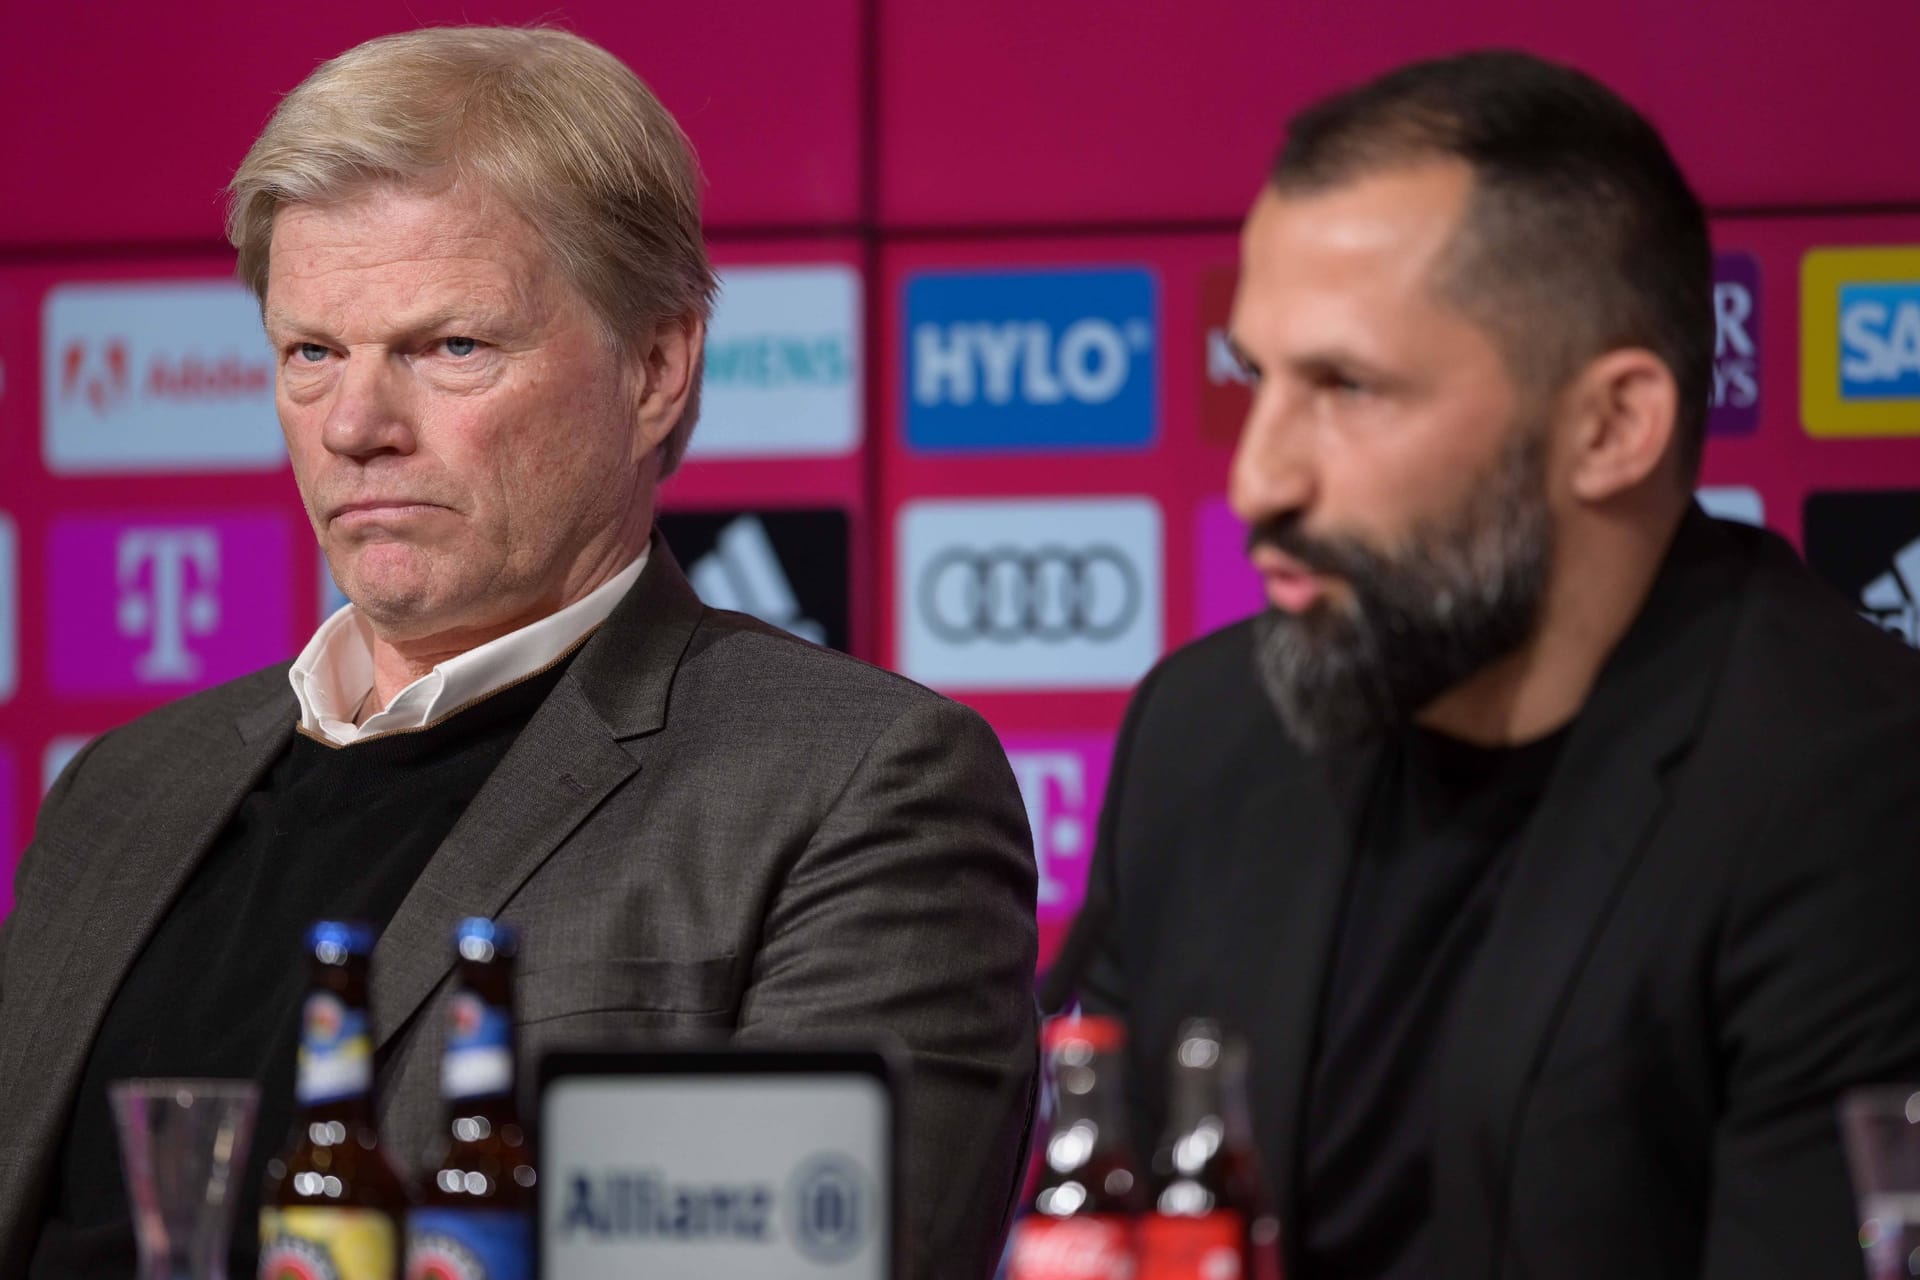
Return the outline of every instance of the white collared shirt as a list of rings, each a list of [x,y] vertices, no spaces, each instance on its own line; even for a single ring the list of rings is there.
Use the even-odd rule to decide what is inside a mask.
[[[374,669],[370,634],[353,605],[344,606],[324,621],[292,665],[288,676],[299,704],[301,728],[341,747],[374,735],[425,727],[494,691],[541,671],[604,621],[642,573],[648,557],[646,549],[620,573],[579,600],[554,613],[439,664],[398,692],[389,704],[356,726],[354,716],[374,690]]]

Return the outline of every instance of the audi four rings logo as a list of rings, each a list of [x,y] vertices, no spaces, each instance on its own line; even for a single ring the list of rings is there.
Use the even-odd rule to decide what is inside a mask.
[[[956,547],[937,554],[922,571],[918,586],[918,606],[931,633],[949,643],[1089,640],[1108,641],[1123,635],[1139,616],[1143,594],[1140,573],[1121,549],[1105,543],[1079,548],[1051,545],[1028,549],[1006,546],[983,549]]]

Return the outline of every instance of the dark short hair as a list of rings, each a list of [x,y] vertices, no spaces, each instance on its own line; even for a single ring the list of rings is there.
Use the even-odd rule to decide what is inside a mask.
[[[1473,193],[1441,287],[1446,296],[1494,335],[1521,386],[1544,392],[1557,389],[1586,361],[1609,350],[1640,346],[1662,358],[1678,387],[1677,445],[1688,484],[1697,474],[1711,389],[1714,328],[1711,249],[1704,210],[1655,128],[1621,97],[1582,72],[1518,51],[1480,51],[1410,65],[1306,108],[1292,120],[1269,180],[1282,195],[1322,190],[1393,167],[1441,157],[1465,161],[1474,175]]]

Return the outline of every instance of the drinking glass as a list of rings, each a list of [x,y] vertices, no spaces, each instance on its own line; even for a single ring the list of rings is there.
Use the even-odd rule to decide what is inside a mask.
[[[139,1079],[115,1082],[109,1088],[139,1249],[138,1280],[228,1280],[227,1260],[239,1179],[244,1173],[259,1090],[251,1080]]]

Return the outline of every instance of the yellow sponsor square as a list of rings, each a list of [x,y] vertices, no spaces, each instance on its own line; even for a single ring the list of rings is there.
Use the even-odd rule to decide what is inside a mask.
[[[1801,260],[1800,398],[1803,427],[1813,437],[1920,436],[1920,366],[1914,367],[1902,339],[1920,320],[1920,247],[1813,248]],[[1853,315],[1843,316],[1843,292],[1854,294]]]

